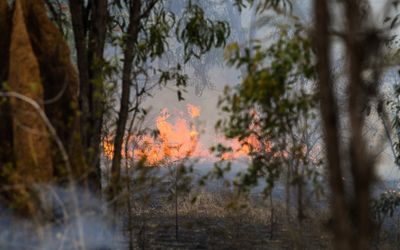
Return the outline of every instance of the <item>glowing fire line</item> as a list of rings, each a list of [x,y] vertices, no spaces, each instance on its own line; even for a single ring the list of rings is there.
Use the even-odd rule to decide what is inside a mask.
[[[138,146],[132,151],[128,152],[128,157],[139,160],[144,159],[148,165],[161,165],[189,158],[203,158],[211,160],[216,160],[214,155],[199,142],[199,133],[193,121],[188,121],[182,114],[171,123],[171,115],[165,107],[156,119],[156,128],[159,134],[156,138],[148,134],[132,138]],[[247,138],[241,141],[238,139],[230,139],[218,138],[216,142],[226,145],[233,150],[230,152],[226,152],[221,155],[221,160],[232,160],[240,158],[248,158],[252,150],[260,150],[264,147],[266,151],[270,151],[271,145],[267,143],[263,145],[253,134]],[[188,103],[186,113],[190,119],[197,119],[201,114],[200,108]],[[110,139],[103,141],[104,154],[107,158],[111,159],[113,155],[113,145]],[[123,157],[126,158],[125,152],[122,152]]]

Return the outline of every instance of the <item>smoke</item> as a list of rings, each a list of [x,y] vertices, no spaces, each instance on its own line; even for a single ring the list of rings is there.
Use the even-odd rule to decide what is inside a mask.
[[[111,219],[107,216],[105,204],[87,192],[77,188],[73,194],[69,188],[54,186],[41,186],[36,189],[40,194],[42,198],[41,206],[44,208],[51,208],[51,210],[45,210],[48,214],[44,214],[47,218],[46,222],[39,222],[37,218],[29,219],[24,219],[14,214],[9,210],[1,208],[0,225],[0,249],[30,249],[40,249],[47,250],[62,249],[66,250],[73,249],[115,249],[118,244],[116,240],[118,234],[117,230],[113,229],[110,224]],[[79,200],[77,206],[74,204],[73,199]]]

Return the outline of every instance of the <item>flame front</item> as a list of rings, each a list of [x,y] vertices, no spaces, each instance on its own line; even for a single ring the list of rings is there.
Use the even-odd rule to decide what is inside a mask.
[[[154,139],[148,135],[142,137],[139,141],[140,148],[134,151],[134,156],[138,159],[145,158],[149,165],[166,164],[190,157],[203,157],[208,156],[207,150],[204,150],[199,142],[199,134],[195,125],[190,125],[189,122],[182,117],[177,118],[174,123],[169,122],[170,114],[166,108],[161,111],[161,115],[156,118],[156,127],[159,134],[158,138]],[[200,115],[200,108],[193,106],[190,109],[188,105],[188,114],[192,117],[196,117]]]
[[[148,165],[166,165],[186,158],[201,157],[210,157],[211,155],[209,151],[203,148],[199,141],[199,133],[193,122],[189,122],[185,117],[186,116],[182,114],[171,123],[171,116],[167,108],[164,108],[156,119],[156,128],[159,136],[154,137],[148,134],[133,138],[138,146],[133,150],[133,154],[128,152],[128,157],[132,155],[136,160],[144,159]],[[200,116],[200,108],[189,103],[187,106],[187,116],[194,119]],[[113,144],[108,140],[103,140],[103,150],[106,157],[111,159],[113,155]],[[122,152],[124,158],[126,153]]]
[[[247,158],[253,149],[255,151],[260,151],[262,147],[261,142],[257,139],[255,135],[251,135],[242,141],[241,142],[238,138],[228,140],[224,139],[220,139],[220,143],[224,145],[226,145],[232,149],[232,151],[230,152],[225,152],[221,155],[221,159],[224,160],[232,160],[240,158]],[[269,150],[268,147],[267,150]]]
[[[232,149],[232,151],[223,153],[220,159],[216,159],[212,152],[204,147],[199,140],[199,132],[195,124],[196,120],[200,115],[201,111],[199,107],[188,103],[186,113],[181,112],[174,120],[167,108],[163,109],[155,121],[155,126],[159,136],[154,136],[147,134],[141,136],[131,137],[129,144],[136,145],[135,149],[127,152],[129,158],[133,158],[137,160],[145,159],[147,165],[156,166],[167,165],[188,158],[202,158],[210,161],[221,160],[233,160],[241,158],[248,158],[252,151],[271,151],[271,143],[261,143],[253,134],[243,140],[235,139],[228,139],[220,137],[211,144],[220,143]],[[103,140],[103,150],[106,157],[110,159],[113,157],[113,145],[111,140]],[[122,156],[126,159],[126,153],[123,149]]]

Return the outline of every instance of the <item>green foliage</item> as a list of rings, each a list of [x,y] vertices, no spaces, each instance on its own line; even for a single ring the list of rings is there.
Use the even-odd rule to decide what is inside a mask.
[[[184,47],[184,56],[185,62],[188,62],[192,56],[199,58],[203,54],[207,52],[214,47],[218,48],[224,46],[225,42],[229,35],[230,31],[228,23],[220,21],[213,21],[205,16],[204,10],[199,5],[193,4],[190,1],[183,14],[182,18],[178,22],[176,30],[176,36],[179,42],[183,43]]]
[[[296,33],[294,37],[290,37],[286,31],[283,31],[279,40],[266,50],[258,46],[254,47],[254,55],[250,55],[250,49],[246,48],[243,56],[240,53],[239,46],[235,44],[228,46],[228,63],[237,67],[246,66],[248,74],[240,85],[233,89],[227,87],[224,93],[226,98],[220,100],[220,105],[223,111],[231,114],[230,119],[221,124],[228,132],[228,137],[232,138],[237,136],[246,137],[257,131],[244,129],[252,126],[264,128],[257,132],[258,136],[268,138],[272,136],[276,137],[285,134],[291,127],[295,125],[301,114],[306,112],[311,109],[314,102],[314,95],[307,93],[306,89],[297,86],[299,79],[304,77],[311,80],[314,72],[310,42],[300,32]]]
[[[168,199],[171,200],[175,199],[178,196],[182,195],[187,194],[191,191],[192,187],[193,173],[193,166],[190,165],[186,167],[184,163],[178,163],[178,164],[172,167],[169,172],[167,176],[164,177],[164,181],[166,185],[166,187],[165,187],[168,192]]]
[[[279,38],[266,48],[258,44],[251,48],[241,49],[238,44],[232,44],[227,47],[225,55],[228,64],[238,68],[245,67],[247,72],[241,84],[233,88],[227,87],[219,103],[220,109],[228,115],[227,119],[220,120],[217,124],[217,129],[222,130],[227,138],[238,138],[245,145],[250,146],[251,165],[246,173],[240,176],[240,181],[236,184],[244,188],[255,185],[260,177],[264,177],[267,184],[266,193],[270,192],[275,180],[283,170],[282,166],[288,163],[287,157],[297,164],[307,164],[305,153],[305,143],[295,136],[300,129],[300,123],[305,120],[310,119],[312,110],[316,103],[315,93],[309,83],[314,77],[314,64],[311,43],[306,33],[299,24],[295,24],[291,31],[287,26],[280,29]],[[253,137],[262,145],[255,149],[247,140],[247,138]],[[221,145],[215,150],[221,154],[229,150]]]
[[[183,68],[180,62],[189,63],[190,59],[194,58],[198,59],[214,48],[223,47],[230,33],[229,26],[226,22],[210,19],[199,5],[193,4],[189,1],[178,18],[175,13],[170,10],[166,7],[166,1],[158,1],[147,16],[143,16],[138,27],[140,31],[137,42],[135,44],[135,71],[147,79],[155,76],[159,78],[158,84],[165,86],[171,82],[174,82],[177,88],[177,95],[179,100],[183,100],[184,89],[187,85],[188,77],[182,72]],[[109,39],[114,47],[123,49],[126,43],[126,34],[128,26],[128,19],[126,2],[121,1],[116,1],[111,4],[109,28],[110,30]],[[166,65],[154,64],[149,63],[157,59],[160,61],[169,60],[167,51],[171,50],[171,46],[176,47],[183,47],[182,53],[174,53],[173,57],[183,57],[174,59],[175,67],[171,67],[170,62]]]
[[[175,23],[175,15],[171,12],[167,11],[163,8],[154,10],[154,15],[151,15],[144,26],[143,31],[144,35],[144,39],[138,43],[138,50],[140,54],[142,61],[146,61],[149,57],[153,59],[163,56],[169,46],[168,42],[168,38],[170,38],[170,30],[174,27]]]
[[[175,81],[175,86],[178,88],[177,93],[178,97],[178,101],[184,100],[182,92],[186,92],[185,86],[186,87],[187,85],[188,77],[186,74],[182,74],[181,71],[182,69],[180,64],[179,63],[176,67],[165,71],[163,70],[158,70],[161,74],[159,80],[160,83],[164,86],[165,86],[171,81]]]

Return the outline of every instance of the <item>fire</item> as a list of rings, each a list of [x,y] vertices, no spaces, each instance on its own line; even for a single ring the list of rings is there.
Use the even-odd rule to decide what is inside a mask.
[[[148,134],[141,136],[133,137],[130,143],[134,143],[138,146],[133,151],[133,153],[128,152],[128,157],[130,157],[138,160],[145,159],[147,164],[152,165],[166,165],[190,157],[210,157],[210,152],[204,148],[199,141],[199,132],[194,123],[184,118],[188,117],[194,119],[200,116],[200,108],[189,103],[187,106],[187,115],[181,114],[173,120],[167,108],[164,108],[156,119],[156,129],[158,132],[158,136],[154,137]],[[110,159],[113,157],[113,145],[111,141],[107,139],[103,141],[103,151],[105,156]],[[126,157],[124,152],[122,152],[123,157]]]
[[[140,148],[135,150],[134,155],[137,158],[145,158],[150,165],[162,164],[160,163],[166,164],[169,162],[174,162],[189,157],[197,157],[206,156],[208,152],[202,148],[199,142],[199,133],[195,125],[191,124],[182,117],[177,118],[173,124],[169,120],[170,116],[168,109],[164,108],[156,120],[156,127],[159,133],[158,138],[153,138],[147,135],[140,139],[139,142]],[[188,105],[188,114],[194,118],[197,113],[199,116],[200,109],[197,107]],[[194,109],[195,113],[192,112]]]
[[[250,136],[241,141],[237,138],[229,140],[223,139],[219,139],[221,144],[226,145],[227,145],[233,150],[230,152],[226,152],[221,155],[221,159],[224,160],[232,160],[240,158],[247,158],[251,152],[252,150],[257,151],[261,151],[262,149],[261,143],[254,135],[250,135]]]
[[[195,124],[198,117],[200,117],[201,111],[199,107],[191,104],[187,104],[186,108],[186,113],[181,112],[177,117],[173,117],[167,108],[162,109],[159,115],[155,120],[155,125],[158,135],[154,137],[149,134],[138,136],[131,136],[129,144],[136,145],[133,150],[127,152],[127,156],[132,159],[139,160],[144,159],[148,165],[154,166],[167,165],[188,158],[200,158],[212,161],[218,160],[207,148],[203,146],[199,139],[200,134]],[[221,155],[221,160],[233,160],[243,158],[249,158],[250,153],[255,151],[262,152],[260,151],[270,152],[272,145],[268,142],[261,142],[255,135],[251,135],[243,140],[235,139],[229,139],[218,137],[212,144],[220,143],[232,149],[232,152],[226,152]],[[103,143],[103,151],[105,156],[110,159],[113,157],[113,146],[112,141],[108,137]],[[123,149],[122,156],[126,159],[126,153]],[[281,156],[285,157],[283,152]]]
[[[187,104],[187,108],[189,115],[193,118],[199,117],[200,115],[200,108],[191,104]]]
[[[106,157],[111,159],[113,157],[114,147],[112,143],[111,138],[108,137],[104,139],[102,143],[103,145],[103,152]]]

